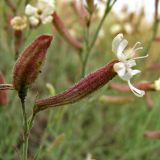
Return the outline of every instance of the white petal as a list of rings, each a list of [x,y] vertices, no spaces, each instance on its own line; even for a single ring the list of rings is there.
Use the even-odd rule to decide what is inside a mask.
[[[54,11],[54,7],[50,6],[48,6],[44,9],[43,10],[43,15],[45,16],[52,15]]]
[[[134,70],[130,68],[125,69],[127,70],[123,77],[121,77],[122,79],[128,81],[129,80],[135,75],[141,72],[140,70]]]
[[[112,50],[114,53],[118,53],[117,52],[119,45],[124,38],[123,39],[123,35],[124,34],[120,33],[113,39],[112,44]]]
[[[131,90],[135,95],[139,97],[143,97],[145,95],[145,91],[141,90],[140,90],[136,88],[131,84],[130,80],[129,79],[128,84]]]
[[[131,59],[131,60],[126,61],[126,64],[128,68],[130,68],[134,66],[136,66],[136,61]]]
[[[54,8],[54,2],[50,0],[38,0],[37,5],[38,8],[42,10],[47,9],[49,9],[51,7],[53,10]]]
[[[39,19],[35,18],[37,17],[32,16],[30,18],[29,16],[29,21],[32,27],[33,25],[34,27],[38,25],[39,23]]]
[[[160,78],[154,82],[154,86],[157,91],[160,91]]]
[[[126,70],[125,64],[121,62],[119,62],[113,65],[115,66],[113,67],[115,72],[122,78],[125,74]]]
[[[132,76],[136,75],[137,74],[141,73],[141,71],[139,70],[135,70],[137,69],[131,71]]]
[[[126,81],[130,80],[133,76],[132,73],[133,72],[129,72],[128,69],[123,76],[121,78]]]
[[[28,4],[25,9],[25,14],[29,16],[32,16],[36,14],[37,10],[38,9],[32,6],[33,5]]]
[[[127,47],[128,43],[128,41],[124,39],[120,42],[117,52],[117,57],[120,61],[124,61],[127,60],[127,54],[126,56],[123,52],[126,47]]]
[[[52,16],[48,16],[42,19],[42,23],[44,24],[52,22],[53,17]]]

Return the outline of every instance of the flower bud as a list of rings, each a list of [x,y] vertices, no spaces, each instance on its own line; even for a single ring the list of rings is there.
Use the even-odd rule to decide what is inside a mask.
[[[78,40],[71,36],[71,35],[68,31],[63,22],[57,14],[55,11],[52,16],[53,16],[53,24],[62,37],[70,44],[75,48],[75,49],[80,50],[82,49],[82,45],[81,44]]]
[[[100,99],[99,100],[105,103],[114,104],[125,104],[131,102],[135,101],[134,100],[133,97],[129,96],[109,96],[104,95],[100,96]]]
[[[113,83],[109,85],[109,88],[111,88],[115,90],[121,91],[122,92],[126,92],[130,91],[130,89],[128,85],[119,83]],[[142,82],[144,83],[139,83],[135,84],[135,88],[136,87],[142,90],[147,91],[154,91],[155,90],[153,84],[150,82]]]
[[[76,84],[64,92],[59,94],[58,95],[47,98],[41,100],[37,100],[35,104],[34,111],[34,113],[46,109],[50,107],[54,107],[69,104],[74,103],[80,100],[88,95],[92,93],[103,86],[113,78],[116,74],[113,69],[113,65],[118,62],[116,61],[114,61],[96,71],[95,72],[90,74],[81,80]]]
[[[97,2],[94,1],[96,0],[85,0],[84,3],[86,6],[89,13],[91,14],[95,11],[97,3]]]
[[[34,82],[40,71],[42,64],[44,61],[47,51],[48,47],[49,47],[52,40],[52,36],[47,35],[43,35],[41,36],[40,36],[36,39],[28,46],[17,60],[13,70],[13,84],[15,89],[19,92],[19,96],[22,98],[24,98],[26,93],[26,91],[30,85]]]
[[[145,137],[152,138],[160,138],[160,131],[145,131],[144,134]]]

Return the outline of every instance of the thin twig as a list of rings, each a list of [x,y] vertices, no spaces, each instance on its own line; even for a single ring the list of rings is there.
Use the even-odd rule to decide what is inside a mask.
[[[0,90],[14,90],[14,88],[12,84],[0,84]]]
[[[82,77],[86,76],[85,75],[85,73],[87,62],[89,58],[91,52],[95,44],[100,31],[105,20],[110,11],[117,0],[114,0],[112,4],[111,5],[111,0],[108,0],[106,3],[106,8],[103,16],[98,26],[96,31],[90,44],[88,48],[87,50],[86,48],[86,55],[84,59],[82,71]],[[89,35],[88,36],[89,38]]]

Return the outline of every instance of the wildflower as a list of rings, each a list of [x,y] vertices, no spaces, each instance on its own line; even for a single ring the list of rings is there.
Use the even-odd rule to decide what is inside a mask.
[[[27,19],[28,18],[24,17],[17,16],[15,17],[11,20],[11,25],[14,30],[22,30],[26,28],[27,26]]]
[[[140,44],[140,42],[137,42],[131,50],[131,51],[125,54],[124,51],[128,44],[128,42],[125,38],[124,40],[123,34],[119,33],[114,39],[112,43],[112,49],[114,53],[115,53],[117,57],[120,62],[114,64],[114,71],[118,74],[120,78],[128,82],[128,84],[131,90],[136,96],[141,97],[145,94],[145,92],[134,87],[131,83],[130,79],[135,75],[141,72],[142,71],[138,70],[132,69],[132,67],[136,66],[136,61],[134,60],[144,58],[148,56],[148,55],[141,57],[135,57],[136,51],[142,49],[142,47],[137,47],[138,44]]]
[[[154,86],[155,90],[160,91],[160,77],[158,80],[154,81]]]
[[[126,33],[131,34],[134,32],[134,29],[131,23],[125,23],[124,25],[124,29]]]
[[[21,54],[21,55],[16,62],[16,63],[13,70],[13,83],[14,87],[18,92],[20,97],[21,96],[23,99],[26,95],[26,92],[29,86],[33,83],[37,76],[40,71],[43,62],[44,62],[47,51],[48,48],[52,40],[52,36],[46,35],[41,35],[24,50],[23,54]]]
[[[96,160],[92,158],[92,154],[88,153],[86,157],[86,160]]]
[[[39,25],[40,23],[44,24],[52,22],[53,17],[52,16],[52,15],[55,10],[55,5],[53,0],[38,0],[38,3],[37,1],[36,7],[32,6],[33,5],[28,4],[25,9],[25,14],[29,17],[29,21],[31,25],[31,26],[35,27]]]
[[[122,26],[119,24],[115,24],[111,26],[110,31],[112,35],[114,35],[120,32],[121,30],[122,32]]]

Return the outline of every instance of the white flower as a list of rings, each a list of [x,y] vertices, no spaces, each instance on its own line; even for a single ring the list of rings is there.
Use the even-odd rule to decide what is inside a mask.
[[[22,30],[26,28],[27,26],[27,19],[28,18],[24,17],[17,16],[15,17],[11,20],[11,25],[14,30]]]
[[[86,159],[87,160],[96,160],[92,158],[92,154],[88,153]]]
[[[155,90],[160,91],[160,78],[154,82],[154,86]]]
[[[141,57],[135,57],[136,51],[140,49],[143,49],[143,47],[138,47],[136,46],[140,44],[140,42],[137,42],[134,46],[134,47],[130,49],[130,52],[126,53],[124,53],[124,51],[128,44],[128,41],[125,39],[124,38],[122,33],[120,33],[113,39],[112,46],[112,50],[116,55],[119,61],[121,61],[115,64],[114,63],[114,68],[115,72],[119,75],[120,78],[128,82],[128,84],[131,90],[136,96],[141,97],[145,94],[145,92],[136,88],[131,84],[130,79],[135,75],[141,72],[140,70],[132,69],[132,67],[136,66],[136,59],[146,58],[148,55]]]
[[[125,23],[124,26],[125,31],[129,34],[132,34],[134,30],[134,29],[131,23]]]
[[[37,7],[31,6],[33,5],[28,4],[25,9],[25,14],[29,17],[29,21],[31,25],[32,26],[36,26],[40,24],[40,23],[44,24],[48,23],[52,21],[52,15],[55,9],[55,5],[53,0],[38,0],[36,6]]]
[[[121,32],[119,31],[122,31],[122,26],[119,24],[115,24],[111,26],[110,31],[112,35],[114,35]]]

